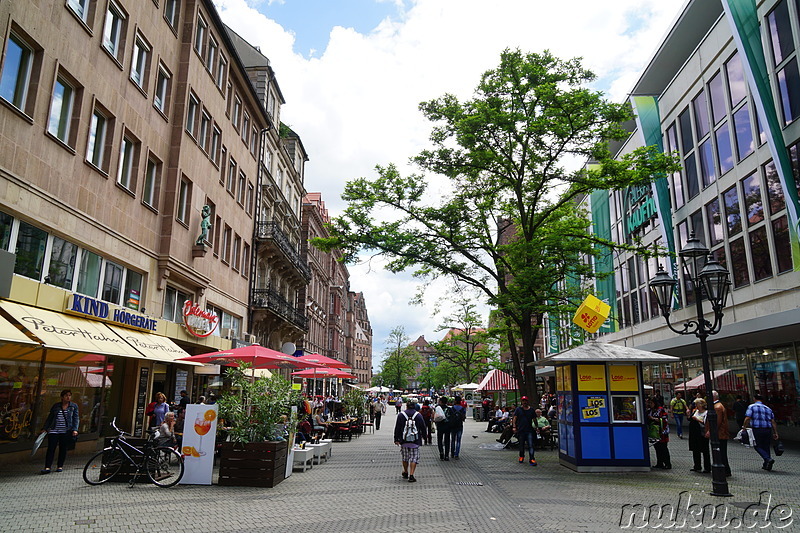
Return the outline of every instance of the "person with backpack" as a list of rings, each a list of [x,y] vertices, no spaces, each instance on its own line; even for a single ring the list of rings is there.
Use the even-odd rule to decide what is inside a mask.
[[[683,439],[683,419],[688,409],[688,405],[682,397],[682,392],[676,392],[676,396],[669,402],[670,410],[675,420],[676,426],[676,431],[679,439]]]
[[[524,463],[525,457],[525,449],[527,445],[529,455],[529,464],[532,466],[538,466],[535,458],[534,441],[535,443],[533,422],[535,415],[535,411],[529,404],[529,400],[527,396],[522,396],[521,401],[521,406],[516,408],[512,421],[513,432],[517,435],[519,443],[519,464]]]
[[[408,402],[407,409],[402,412],[396,419],[394,434],[394,443],[401,447],[402,466],[403,466],[402,478],[408,480],[408,482],[416,482],[415,473],[417,465],[419,462],[420,453],[419,449],[422,444],[422,437],[426,434],[427,430],[424,419],[420,413],[415,409],[416,405],[414,402]]]
[[[449,461],[450,440],[450,433],[446,421],[446,412],[448,408],[447,403],[447,398],[443,396],[438,398],[438,404],[434,410],[433,421],[436,425],[437,437],[437,444],[440,456],[440,460],[445,461]]]
[[[450,441],[451,455],[453,459],[457,460],[459,459],[461,443],[463,432],[463,423],[466,418],[466,410],[464,407],[460,396],[455,396],[453,404],[445,412],[445,420],[450,432]]]

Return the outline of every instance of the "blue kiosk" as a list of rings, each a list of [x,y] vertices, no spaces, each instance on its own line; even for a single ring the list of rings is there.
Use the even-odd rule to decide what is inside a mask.
[[[583,345],[545,358],[535,362],[536,366],[550,365],[555,367],[558,414],[559,459],[561,464],[578,472],[650,471],[650,456],[647,434],[642,373],[642,363],[665,363],[677,361],[675,357],[612,344],[588,342]]]

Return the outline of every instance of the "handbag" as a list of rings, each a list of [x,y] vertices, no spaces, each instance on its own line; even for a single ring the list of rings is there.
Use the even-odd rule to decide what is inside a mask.
[[[66,449],[71,451],[75,449],[76,444],[78,440],[78,436],[76,435],[74,436],[70,436],[70,437],[67,441]]]
[[[430,432],[431,434],[435,434],[436,431],[435,424],[431,423],[433,424],[430,424]]]
[[[648,426],[648,438],[651,439],[660,440],[661,437],[660,432],[660,424],[652,422]]]
[[[781,440],[776,440],[773,445],[774,452],[776,456],[781,456],[784,452],[784,446]]]

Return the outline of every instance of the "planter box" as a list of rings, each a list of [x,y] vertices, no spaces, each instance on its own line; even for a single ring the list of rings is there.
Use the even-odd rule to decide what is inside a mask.
[[[228,442],[222,443],[219,452],[220,463],[218,484],[225,486],[242,486],[273,487],[285,479],[287,454],[290,443],[283,441],[271,441],[260,443],[248,443],[244,444]]]

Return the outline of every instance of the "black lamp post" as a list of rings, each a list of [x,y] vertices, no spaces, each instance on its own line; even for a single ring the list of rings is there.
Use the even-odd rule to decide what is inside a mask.
[[[732,496],[729,491],[726,476],[725,467],[722,463],[721,457],[717,415],[713,405],[713,382],[707,345],[707,337],[721,331],[723,312],[730,286],[729,272],[709,254],[709,250],[696,238],[693,232],[683,249],[679,253],[684,269],[685,278],[690,284],[695,296],[697,319],[686,321],[680,329],[673,326],[669,318],[673,300],[674,290],[678,281],[665,272],[660,264],[657,274],[650,280],[649,284],[668,326],[673,332],[684,335],[694,334],[699,337],[706,393],[710,399],[707,417],[709,424],[712,455],[712,496]],[[710,303],[714,314],[713,324],[706,320],[703,313],[703,292]]]

